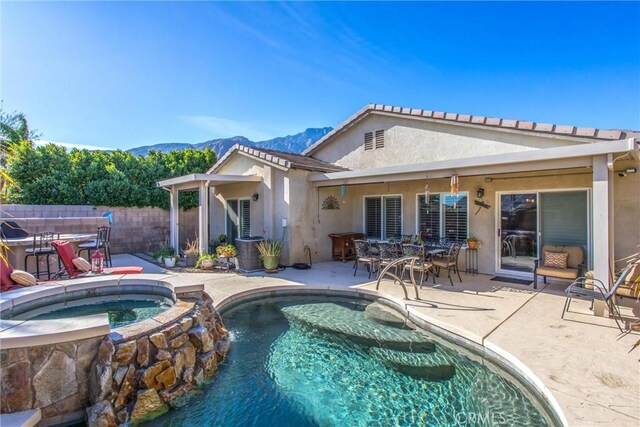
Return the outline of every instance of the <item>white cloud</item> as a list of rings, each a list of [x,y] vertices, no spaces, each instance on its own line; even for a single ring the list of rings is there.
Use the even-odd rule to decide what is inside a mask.
[[[247,123],[219,117],[211,116],[182,116],[181,119],[194,126],[212,134],[211,137],[218,138],[224,138],[236,136],[243,136],[255,141],[270,139],[273,136],[258,130],[254,129],[251,125]]]
[[[94,150],[105,151],[112,150],[114,149],[104,147],[96,146],[81,144],[70,143],[45,140],[35,140],[35,145],[41,145],[54,144],[59,146],[64,147],[71,151],[72,148],[81,149]]]

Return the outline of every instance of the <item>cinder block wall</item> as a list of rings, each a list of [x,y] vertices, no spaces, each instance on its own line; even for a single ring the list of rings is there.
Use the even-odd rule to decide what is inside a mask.
[[[169,225],[169,212],[162,209],[149,207],[138,208],[74,205],[1,205],[0,210],[0,220],[12,220],[17,222],[30,233],[49,231],[64,233],[81,232],[95,232],[98,226],[108,225],[107,219],[101,217],[105,212],[110,211],[113,217],[111,236],[112,253],[141,252],[154,250],[168,241]],[[192,209],[185,211],[180,210],[180,238],[182,247],[186,238],[195,239],[198,227],[198,209]]]

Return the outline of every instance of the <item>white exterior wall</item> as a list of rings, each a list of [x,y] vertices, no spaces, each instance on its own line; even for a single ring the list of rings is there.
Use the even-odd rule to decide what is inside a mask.
[[[431,122],[414,119],[394,117],[378,113],[370,114],[352,127],[313,153],[312,157],[348,168],[353,170],[464,158],[579,144],[582,143],[569,138],[540,136],[531,133],[500,131],[482,126],[477,126]],[[385,129],[385,148],[364,151],[364,133]]]

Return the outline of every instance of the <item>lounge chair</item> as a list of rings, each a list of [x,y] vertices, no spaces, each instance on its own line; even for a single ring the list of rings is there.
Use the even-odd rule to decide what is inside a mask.
[[[86,272],[78,268],[72,261],[77,257],[70,243],[66,241],[56,240],[51,243],[55,249],[64,268],[53,277],[57,278],[61,276],[66,272],[70,278],[74,278]],[[106,268],[103,270],[105,274],[139,274],[143,272],[143,268],[135,266],[127,266],[123,267]]]
[[[634,270],[635,263],[630,261],[618,277],[613,286],[608,291],[603,282],[597,279],[589,277],[581,277],[575,280],[566,290],[567,297],[561,317],[563,319],[565,314],[569,309],[572,298],[582,298],[604,301],[607,305],[613,318],[621,332],[625,332],[617,319],[621,319],[621,314],[615,300],[616,293],[620,286],[625,283],[629,274]]]

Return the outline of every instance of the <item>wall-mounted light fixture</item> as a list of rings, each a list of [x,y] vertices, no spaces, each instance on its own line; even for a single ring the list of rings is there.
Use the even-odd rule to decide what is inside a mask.
[[[485,192],[484,188],[480,187],[477,190],[476,195],[478,199],[482,199],[485,193]]]
[[[637,172],[637,169],[635,168],[628,168],[623,170],[617,171],[618,176],[620,177],[624,177],[628,174]]]
[[[257,192],[253,194],[251,198],[254,202],[259,200],[259,192],[258,194]]]

